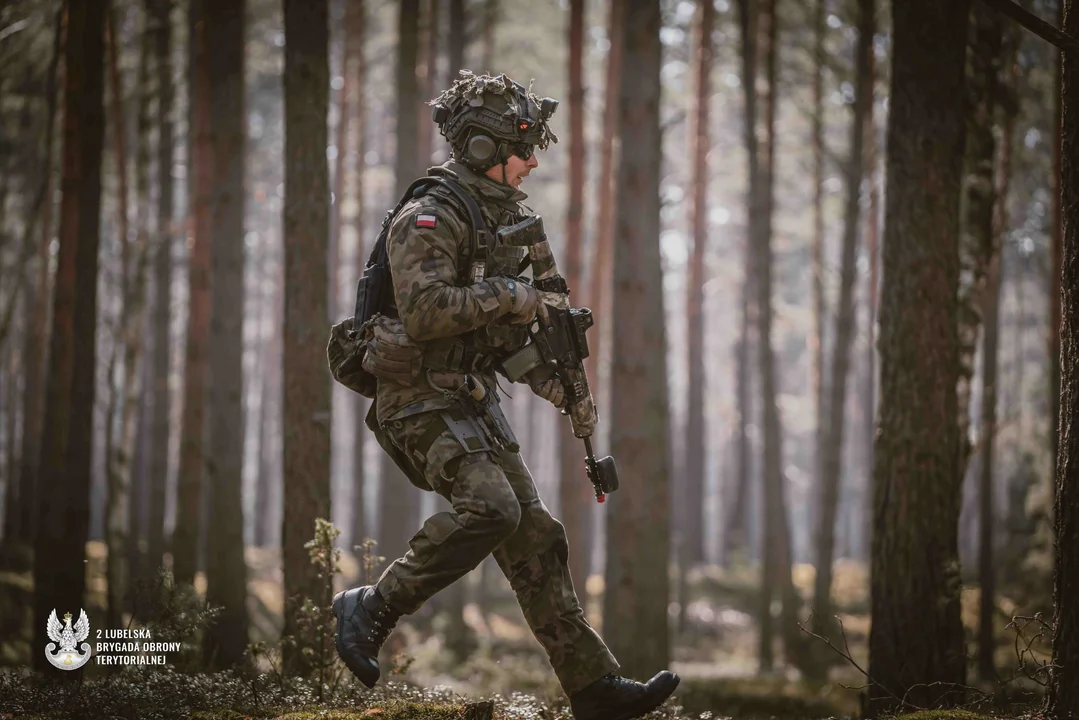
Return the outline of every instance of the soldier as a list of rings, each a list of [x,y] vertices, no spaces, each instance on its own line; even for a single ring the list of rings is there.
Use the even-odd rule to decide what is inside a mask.
[[[451,185],[436,183],[417,189],[394,216],[386,241],[393,296],[359,335],[349,319],[333,328],[328,353],[335,378],[349,386],[345,360],[366,342],[363,368],[377,378],[376,400],[366,422],[384,447],[417,486],[440,493],[453,508],[431,516],[411,540],[409,552],[389,565],[375,585],[351,589],[334,597],[337,651],[350,670],[369,688],[379,679],[378,651],[401,615],[415,613],[426,600],[476,567],[490,553],[512,585],[532,632],[544,648],[578,720],[636,718],[659,706],[677,688],[679,677],[665,670],[643,684],[617,676],[618,663],[585,617],[570,579],[566,531],[544,506],[498,403],[497,375],[502,361],[528,343],[528,326],[545,311],[540,292],[522,277],[515,249],[486,247],[497,231],[530,216],[520,186],[539,162],[534,151],[558,140],[547,124],[558,103],[539,98],[507,77],[462,73],[452,86],[433,101],[435,121],[452,147],[452,159],[428,173],[454,183],[472,199],[460,197]],[[561,383],[538,368],[524,376],[533,392],[560,408],[566,403]],[[470,222],[477,204],[483,228]]]

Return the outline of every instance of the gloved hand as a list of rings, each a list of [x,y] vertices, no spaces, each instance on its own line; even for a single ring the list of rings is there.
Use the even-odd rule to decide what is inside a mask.
[[[545,310],[539,292],[529,284],[507,277],[506,284],[512,296],[511,310],[506,316],[511,324],[528,324],[532,322],[538,313],[545,315]]]
[[[530,387],[535,394],[550,402],[557,408],[561,409],[565,404],[565,393],[564,388],[559,379],[553,377],[541,382],[530,383]]]

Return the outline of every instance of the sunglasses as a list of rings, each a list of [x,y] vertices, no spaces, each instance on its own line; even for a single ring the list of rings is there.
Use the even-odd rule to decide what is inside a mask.
[[[534,152],[534,145],[529,143],[513,143],[509,145],[510,152],[521,159],[526,161],[530,159]]]

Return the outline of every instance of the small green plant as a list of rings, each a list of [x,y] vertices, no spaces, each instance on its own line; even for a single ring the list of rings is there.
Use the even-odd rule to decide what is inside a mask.
[[[361,545],[354,546],[354,550],[361,556],[362,576],[362,582],[366,585],[372,585],[377,581],[376,572],[381,564],[387,559],[383,556],[375,555],[374,550],[378,543],[374,540],[370,538],[366,538]]]

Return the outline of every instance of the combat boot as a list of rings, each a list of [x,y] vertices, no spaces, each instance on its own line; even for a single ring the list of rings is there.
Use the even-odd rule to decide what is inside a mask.
[[[570,703],[575,720],[629,720],[643,716],[661,705],[677,688],[680,678],[672,672],[665,670],[658,673],[645,685],[610,673],[570,696]]]
[[[378,652],[397,622],[401,614],[388,605],[375,586],[362,586],[335,595],[332,604],[332,610],[337,620],[335,643],[337,652],[350,671],[365,685],[370,688],[375,685],[379,677]]]

